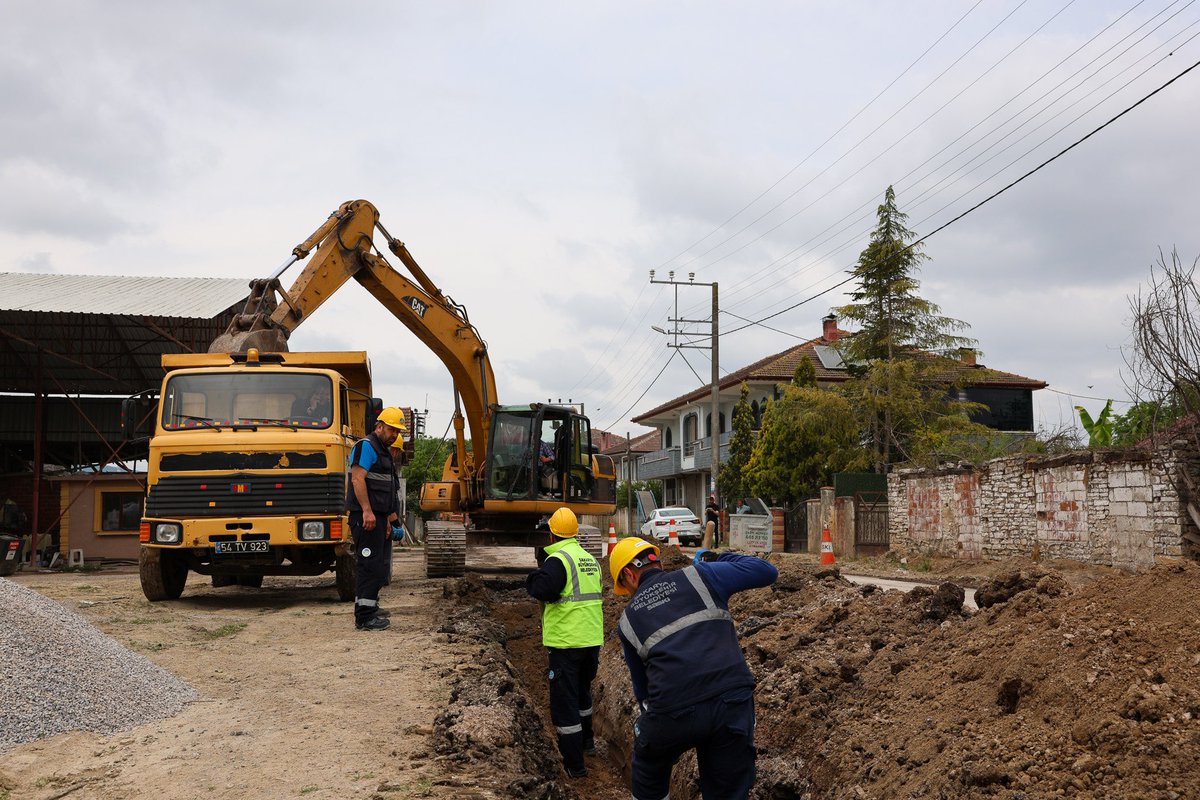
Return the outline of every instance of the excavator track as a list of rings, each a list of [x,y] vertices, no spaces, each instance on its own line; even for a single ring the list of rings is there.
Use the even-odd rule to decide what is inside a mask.
[[[439,521],[428,521],[426,525],[426,533],[424,546],[426,574],[427,578],[460,577],[466,572],[466,530],[464,525],[460,523]]]

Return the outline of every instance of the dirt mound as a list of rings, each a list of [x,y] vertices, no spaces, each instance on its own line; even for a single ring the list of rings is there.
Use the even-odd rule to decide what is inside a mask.
[[[759,679],[758,710],[759,779],[754,798],[1042,797],[1200,797],[1200,773],[1194,766],[1200,754],[1200,637],[1194,622],[1200,612],[1200,564],[1163,566],[1139,576],[1110,576],[1070,593],[1060,574],[1043,570],[997,576],[990,607],[969,618],[954,610],[960,591],[951,584],[906,595],[857,590],[832,577],[820,579],[786,568],[775,591],[735,596],[733,607],[749,662]],[[671,796],[690,797],[690,775],[679,776]]]

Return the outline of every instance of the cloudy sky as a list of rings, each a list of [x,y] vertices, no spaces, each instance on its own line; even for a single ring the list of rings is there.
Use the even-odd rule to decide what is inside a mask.
[[[0,48],[0,271],[75,274],[265,277],[345,199],[367,198],[443,290],[465,306],[490,347],[502,402],[569,398],[584,402],[595,426],[637,433],[629,418],[700,384],[711,365],[699,350],[674,359],[652,324],[667,328],[672,292],[648,282],[649,269],[720,283],[721,369],[725,373],[819,333],[821,317],[846,300],[833,286],[864,246],[884,189],[891,183],[914,231],[929,233],[1088,133],[1200,60],[1200,5],[1188,0],[1036,0],[563,3],[559,2],[157,3],[113,0],[19,4],[8,1]],[[1200,252],[1196,189],[1200,183],[1200,68],[1026,180],[928,240],[920,293],[971,326],[987,365],[1048,381],[1034,408],[1039,426],[1070,424],[1076,402],[1097,411],[1107,397],[1124,400],[1121,349],[1129,338],[1127,297],[1145,281],[1160,246],[1193,261]],[[430,408],[429,434],[441,434],[454,407],[446,368],[353,283],[295,332],[292,349],[367,349],[386,401]],[[680,290],[683,317],[707,316],[707,289]],[[738,327],[790,307],[761,326]]]

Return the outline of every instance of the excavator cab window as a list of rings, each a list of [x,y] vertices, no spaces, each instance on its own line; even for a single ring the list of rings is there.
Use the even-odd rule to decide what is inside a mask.
[[[534,456],[539,450],[533,439],[533,427],[536,415],[532,411],[516,412],[500,411],[494,415],[490,434],[489,461],[486,472],[487,492],[489,497],[503,499],[518,499],[530,497],[535,489],[532,481]]]

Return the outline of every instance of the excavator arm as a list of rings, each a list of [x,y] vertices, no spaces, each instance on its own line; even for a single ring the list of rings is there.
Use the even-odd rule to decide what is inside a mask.
[[[210,352],[243,352],[252,347],[267,351],[286,351],[289,334],[351,278],[359,283],[437,355],[453,376],[456,395],[455,423],[460,477],[473,480],[476,465],[485,463],[490,421],[488,407],[497,402],[494,376],[485,342],[468,318],[465,308],[446,296],[426,275],[403,243],[390,235],[379,223],[378,210],[366,200],[345,202],[305,241],[292,250],[292,256],[270,278],[254,280],[245,310],[232,321],[227,331],[210,345]],[[404,276],[373,250],[376,229],[384,236],[389,249],[411,273],[414,281]],[[283,290],[278,277],[292,264],[308,256],[315,249],[314,255],[288,290]],[[456,407],[460,397],[472,440],[472,453],[466,453],[462,427],[463,416]]]

